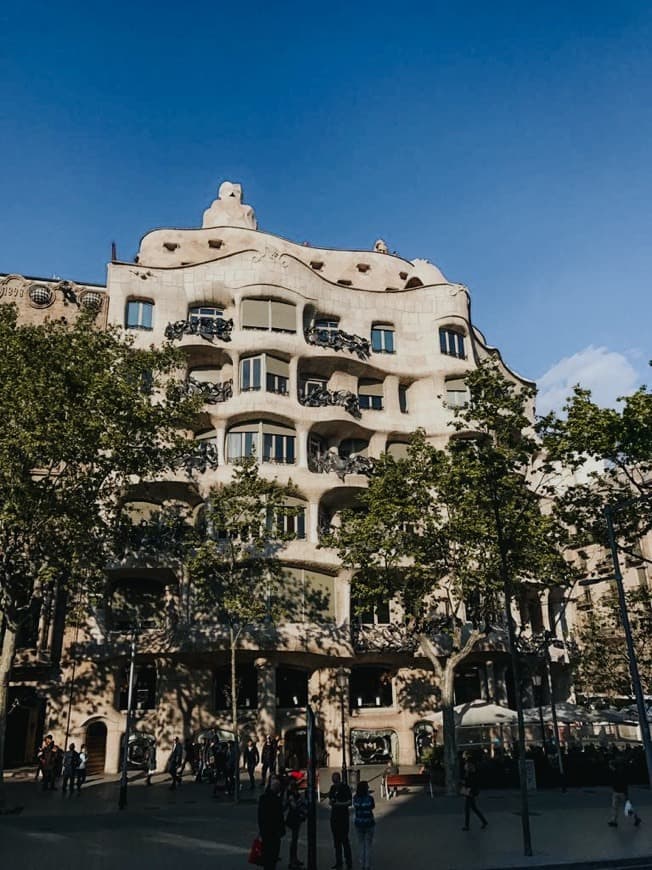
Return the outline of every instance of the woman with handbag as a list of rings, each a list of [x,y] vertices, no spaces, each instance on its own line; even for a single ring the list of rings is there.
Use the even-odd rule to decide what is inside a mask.
[[[470,813],[473,812],[480,820],[482,829],[487,828],[488,822],[476,804],[476,799],[479,794],[479,788],[477,772],[474,763],[470,759],[465,762],[464,769],[464,775],[460,789],[461,793],[465,798],[465,823],[462,831],[470,831]]]

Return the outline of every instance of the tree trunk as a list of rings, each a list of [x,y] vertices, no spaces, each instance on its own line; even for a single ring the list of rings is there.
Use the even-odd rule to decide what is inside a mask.
[[[231,703],[232,729],[235,736],[235,751],[236,757],[234,775],[235,784],[234,791],[234,801],[237,803],[239,799],[239,771],[240,763],[239,740],[238,725],[237,702],[236,654],[237,638],[233,628],[230,628],[231,678]]]
[[[16,648],[16,630],[5,621],[0,658],[0,815],[4,809],[6,800],[5,796],[4,775],[5,741],[6,735],[9,679]]]
[[[443,736],[445,783],[447,795],[455,795],[458,789],[459,777],[459,766],[457,749],[455,715],[454,710],[454,686],[455,664],[448,659],[442,670],[441,701]]]

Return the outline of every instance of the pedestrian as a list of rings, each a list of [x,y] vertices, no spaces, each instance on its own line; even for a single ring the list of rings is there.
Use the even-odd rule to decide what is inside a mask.
[[[290,870],[298,870],[304,866],[302,862],[298,859],[298,839],[301,826],[307,817],[308,811],[307,803],[304,797],[299,790],[297,781],[293,779],[289,781],[285,797],[285,823],[291,834],[289,865]]]
[[[63,755],[62,762],[62,794],[65,794],[69,786],[70,794],[72,794],[74,786],[76,774],[80,761],[79,753],[76,751],[75,744],[71,743],[66,751]]]
[[[236,776],[238,765],[238,748],[235,741],[228,741],[226,748],[225,765],[225,787],[226,793],[230,796],[234,794],[236,789]]]
[[[167,772],[170,774],[171,779],[170,790],[176,789],[177,784],[181,784],[181,777],[179,772],[182,767],[183,761],[183,747],[178,737],[174,737],[173,747],[170,753],[166,767]]]
[[[146,752],[146,786],[152,786],[152,776],[156,771],[157,766],[156,747],[156,743],[151,741]]]
[[[344,866],[345,860],[347,870],[352,870],[352,854],[349,836],[349,809],[352,804],[352,794],[348,785],[342,782],[341,775],[336,771],[332,776],[332,784],[328,794],[328,798],[331,809],[330,823],[335,853],[335,864],[332,866],[338,870]]]
[[[55,790],[54,775],[55,758],[54,749],[54,743],[51,735],[47,735],[39,752],[38,757],[39,762],[42,771],[43,783],[42,787],[43,791]]]
[[[79,763],[77,767],[75,778],[77,792],[79,793],[86,780],[87,766],[88,757],[85,745],[82,743],[79,753]]]
[[[268,786],[259,799],[258,808],[258,821],[259,835],[262,842],[263,852],[263,870],[275,870],[279,858],[281,839],[285,833],[285,826],[283,816],[283,808],[280,794],[281,786],[279,778],[272,775]]]
[[[271,736],[267,735],[263,746],[261,755],[262,765],[262,782],[261,784],[263,788],[267,785],[267,777],[269,773],[270,776],[274,773],[276,757],[276,746]]]
[[[472,812],[481,820],[481,829],[485,829],[488,824],[487,820],[478,807],[476,803],[476,799],[479,794],[479,786],[477,772],[474,763],[470,759],[465,762],[464,770],[464,774],[461,786],[461,793],[465,798],[465,823],[462,831],[470,831],[470,813]]]
[[[255,770],[260,760],[260,755],[257,747],[252,739],[249,739],[244,753],[245,757],[245,761],[250,783],[250,790],[255,790]]]
[[[359,845],[361,870],[371,870],[371,853],[375,827],[375,821],[373,811],[375,807],[374,797],[369,793],[369,784],[365,781],[360,781],[353,800],[354,814],[354,823]]]
[[[622,763],[612,762],[610,766],[612,791],[611,804],[612,813],[608,825],[612,827],[618,827],[618,817],[621,811],[625,812],[626,806],[628,810],[627,815],[632,819],[634,827],[638,827],[641,823],[641,819],[635,811],[629,799],[629,786],[626,768]]]
[[[57,790],[56,785],[57,782],[62,773],[63,761],[63,752],[57,743],[53,743],[52,754],[53,765],[52,770],[53,783],[52,790]]]

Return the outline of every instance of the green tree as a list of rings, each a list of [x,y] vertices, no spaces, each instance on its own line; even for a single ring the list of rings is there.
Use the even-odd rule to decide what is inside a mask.
[[[609,547],[603,508],[608,504],[617,508],[616,522],[622,551],[636,557],[638,541],[652,529],[652,392],[644,386],[629,396],[620,398],[618,408],[602,408],[593,401],[590,391],[577,387],[560,415],[552,413],[541,419],[537,425],[548,456],[576,473],[569,481],[559,507],[562,517],[577,530],[577,545],[594,543]]]
[[[529,431],[531,422],[527,412],[532,390],[510,382],[491,361],[468,374],[469,405],[457,412],[453,425],[457,432],[444,450],[437,450],[418,432],[412,439],[407,458],[396,460],[385,454],[376,465],[367,490],[360,494],[358,509],[344,512],[340,528],[332,531],[331,542],[352,574],[352,595],[359,612],[379,602],[396,601],[404,614],[404,634],[429,660],[438,679],[443,717],[444,758],[447,788],[452,793],[458,782],[454,710],[454,677],[457,669],[479,643],[504,643],[506,622],[517,587],[532,582],[539,589],[569,581],[570,569],[563,556],[564,532],[553,515],[544,511],[549,492],[541,471],[537,471],[539,444]]]
[[[175,384],[180,356],[170,348],[139,350],[117,329],[97,329],[90,314],[81,316],[72,326],[62,321],[47,321],[41,325],[20,325],[14,306],[0,305],[0,502],[0,627],[2,646],[0,657],[0,807],[8,688],[18,632],[46,594],[64,595],[79,575],[100,577],[123,491],[132,482],[157,473],[175,463],[186,445],[180,431],[188,428],[197,410],[197,400],[183,398]]]
[[[215,619],[227,628],[230,659],[230,693],[232,728],[235,734],[239,733],[237,707],[237,651],[243,635],[279,618],[285,609],[284,597],[288,592],[279,554],[294,534],[285,530],[285,518],[296,516],[299,508],[292,505],[297,492],[293,484],[284,484],[261,477],[255,459],[247,458],[235,465],[232,481],[211,489],[205,502],[203,517],[198,529],[198,539],[188,563],[189,575],[200,611],[212,614]]]
[[[598,599],[580,621],[575,636],[576,646],[572,661],[574,668],[576,689],[586,697],[600,696],[612,702],[617,699],[631,697],[631,684],[627,652],[621,622],[617,595],[612,591]],[[652,647],[649,640],[652,635],[652,596],[647,588],[639,587],[627,591],[626,598],[643,691],[647,694],[652,694]]]

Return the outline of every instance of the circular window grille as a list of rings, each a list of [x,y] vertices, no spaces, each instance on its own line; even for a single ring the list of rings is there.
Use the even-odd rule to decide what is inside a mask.
[[[32,285],[29,291],[29,297],[33,305],[39,307],[44,307],[49,305],[52,303],[54,296],[53,291],[49,288],[43,285]]]
[[[100,308],[102,304],[102,294],[95,292],[88,292],[83,295],[81,302],[82,305],[87,308]]]

